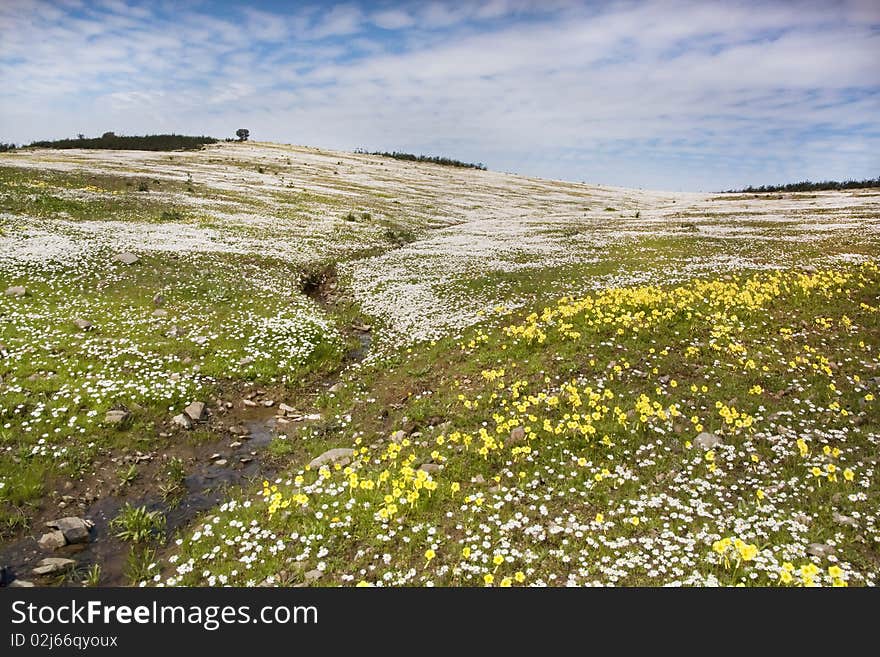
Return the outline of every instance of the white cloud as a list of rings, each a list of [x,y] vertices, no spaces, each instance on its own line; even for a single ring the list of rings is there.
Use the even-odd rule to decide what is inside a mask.
[[[32,1],[0,6],[0,76],[5,82],[0,103],[0,141],[21,141],[114,129],[131,133],[169,129],[224,136],[246,122],[254,137],[343,148],[366,147],[440,152],[509,170],[610,183],[683,188],[716,188],[788,178],[876,175],[880,161],[880,71],[875,64],[880,47],[880,10],[871,2],[841,3],[831,12],[825,3],[782,4],[669,2],[656,0],[597,7],[568,3],[534,5],[520,0],[498,0],[482,3],[388,4],[368,14],[356,4],[309,8],[286,14],[249,10],[231,14],[207,14],[210,5],[180,11],[113,1],[113,12],[88,5],[72,14],[55,3]],[[395,31],[383,42],[374,26]]]

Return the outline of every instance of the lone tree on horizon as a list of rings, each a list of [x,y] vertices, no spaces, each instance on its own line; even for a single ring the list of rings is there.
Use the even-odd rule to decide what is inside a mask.
[[[236,131],[236,135],[241,142],[247,141],[249,137],[249,129],[239,129]]]

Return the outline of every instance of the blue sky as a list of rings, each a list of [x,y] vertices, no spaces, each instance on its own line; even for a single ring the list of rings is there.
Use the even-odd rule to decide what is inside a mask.
[[[173,132],[231,137],[239,126],[249,128],[254,139],[342,149],[401,150],[483,162],[495,170],[594,183],[672,190],[715,190],[746,185],[809,179],[877,177],[880,171],[880,3],[876,0],[797,2],[697,2],[670,0],[595,2],[491,0],[484,2],[187,2],[119,0],[3,0],[0,4],[0,141],[18,143],[83,134]]]

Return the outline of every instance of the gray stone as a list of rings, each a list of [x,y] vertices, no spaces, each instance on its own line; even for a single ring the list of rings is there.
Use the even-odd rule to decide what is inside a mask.
[[[203,402],[197,401],[189,404],[184,410],[185,414],[194,421],[200,421],[204,419],[206,412],[206,406]]]
[[[167,311],[163,309],[155,309],[151,314],[152,317],[157,318],[163,318],[168,316],[168,311]]]
[[[525,430],[523,426],[518,426],[511,430],[508,442],[509,445],[513,445],[518,444],[524,441],[526,436]]]
[[[308,571],[304,574],[305,581],[310,582],[315,581],[319,579],[323,576],[323,572],[317,569],[313,569]]]
[[[397,430],[391,434],[390,438],[393,442],[398,444],[402,443],[405,438],[407,434],[402,430]]]
[[[425,463],[420,465],[418,469],[427,473],[431,474],[435,474],[441,471],[442,467],[441,465],[433,463]]]
[[[152,301],[154,305],[159,306],[163,305],[165,302],[165,297],[161,293],[157,293],[153,298]]]
[[[720,437],[713,433],[703,432],[696,437],[694,441],[695,445],[705,450],[709,450],[724,444]]]
[[[56,529],[62,532],[65,538],[68,543],[79,543],[88,542],[89,536],[89,530],[94,525],[90,521],[77,517],[71,516],[55,520],[50,521],[45,524],[49,527]]]
[[[45,550],[53,550],[65,546],[67,543],[63,532],[57,530],[55,531],[49,532],[42,535],[38,542],[39,547]]]
[[[335,448],[327,451],[310,461],[309,466],[313,468],[329,463],[339,463],[346,466],[350,461],[355,450],[348,448]]]
[[[261,402],[263,406],[268,408],[274,406],[274,400],[268,399]]]
[[[246,366],[251,364],[255,362],[255,359],[251,356],[247,356],[238,361],[238,365],[241,366]]]
[[[186,334],[186,330],[181,327],[177,325],[175,325],[165,334],[169,337],[176,338],[182,337]]]
[[[93,329],[93,323],[88,320],[80,318],[76,318],[73,322],[77,328],[83,331],[87,331]]]
[[[807,554],[814,556],[824,558],[832,555],[836,552],[832,546],[822,543],[810,543],[807,548]]]
[[[233,425],[228,428],[228,430],[231,434],[243,437],[248,435],[250,432],[248,428],[241,425]]]
[[[342,388],[342,383],[338,382],[334,384],[328,389],[329,394],[330,393],[335,393],[339,392]]]
[[[286,414],[295,414],[297,409],[285,403],[279,403],[278,410]]]
[[[75,559],[49,557],[41,560],[36,567],[32,570],[33,574],[40,576],[48,575],[63,571],[76,565]]]
[[[115,261],[127,265],[131,265],[137,263],[140,259],[138,256],[129,252],[124,252],[126,253],[117,254],[114,258]]]
[[[222,459],[218,459],[215,461],[215,465],[220,466],[226,466],[229,460],[225,459],[221,458]]]
[[[25,580],[20,579],[16,579],[7,585],[10,588],[29,588],[36,586],[32,582]]]
[[[123,424],[130,416],[130,412],[123,410],[109,410],[105,416],[105,423],[117,425]]]
[[[480,474],[477,475],[471,479],[472,483],[479,484],[485,484],[485,478]]]
[[[27,292],[26,288],[22,286],[11,286],[4,291],[6,296],[18,297],[25,296]]]
[[[192,419],[187,415],[182,413],[172,418],[172,423],[187,430],[191,430],[193,428],[193,424]]]
[[[851,526],[854,527],[858,527],[858,523],[856,519],[852,517],[841,514],[835,511],[832,516],[834,522],[838,524]]]

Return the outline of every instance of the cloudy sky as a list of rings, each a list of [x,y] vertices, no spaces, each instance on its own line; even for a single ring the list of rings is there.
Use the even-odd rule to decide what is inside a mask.
[[[483,2],[210,2],[114,0],[1,0],[0,5],[0,141],[18,143],[83,134],[172,132],[230,137],[238,127],[249,128],[253,139],[344,149],[397,150],[444,155],[486,163],[491,169],[588,182],[673,190],[707,190],[806,179],[877,177],[880,165],[880,0],[794,2],[699,2],[660,0],[617,2],[494,0]]]

